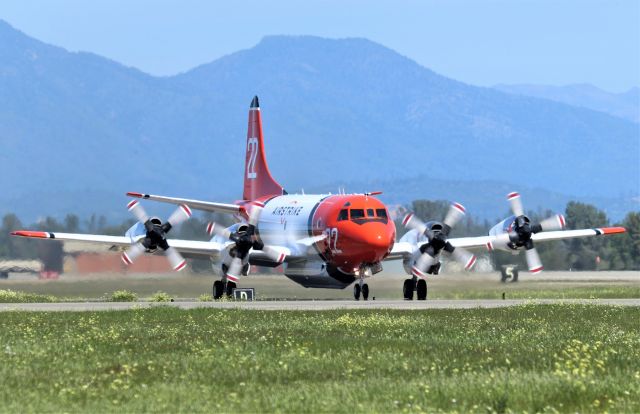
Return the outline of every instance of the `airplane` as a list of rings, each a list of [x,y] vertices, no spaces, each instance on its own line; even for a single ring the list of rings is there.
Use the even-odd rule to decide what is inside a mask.
[[[384,261],[401,260],[408,276],[403,285],[403,299],[425,300],[427,296],[427,278],[440,272],[442,253],[461,263],[468,271],[476,263],[476,257],[467,248],[502,249],[516,251],[524,248],[531,273],[539,273],[543,267],[532,242],[623,233],[625,229],[621,227],[561,231],[565,219],[558,215],[538,223],[532,223],[524,213],[519,194],[513,193],[508,196],[514,215],[497,224],[486,236],[449,238],[450,231],[466,214],[465,207],[455,201],[442,221],[423,222],[412,213],[407,214],[401,223],[410,230],[396,242],[396,227],[386,206],[376,196],[382,192],[355,194],[290,194],[272,177],[266,160],[259,101],[256,95],[250,104],[246,147],[243,198],[232,204],[130,192],[126,195],[135,199],[126,206],[139,221],[122,236],[114,236],[21,230],[12,232],[14,236],[64,241],[69,240],[99,243],[124,249],[122,260],[125,265],[133,263],[141,254],[163,251],[176,271],[186,268],[186,258],[198,257],[211,259],[220,278],[213,282],[213,299],[231,295],[241,276],[250,274],[250,266],[283,267],[285,277],[307,288],[328,288],[343,289],[352,284],[354,298],[368,300],[370,292],[366,279],[380,272]],[[213,222],[208,224],[209,242],[166,238],[172,228],[192,216],[192,210],[232,214],[238,222],[227,228]],[[139,200],[146,200],[179,205],[167,221],[147,215]]]

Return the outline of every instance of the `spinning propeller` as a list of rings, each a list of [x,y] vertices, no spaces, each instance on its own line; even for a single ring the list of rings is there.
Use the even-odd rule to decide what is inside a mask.
[[[129,210],[133,213],[140,223],[144,225],[146,231],[146,235],[126,251],[122,253],[121,259],[126,265],[130,265],[142,254],[146,251],[153,251],[160,247],[164,252],[174,270],[179,271],[183,269],[186,265],[186,261],[177,250],[169,245],[166,239],[166,234],[174,227],[191,217],[192,213],[189,207],[183,204],[178,207],[171,215],[168,220],[164,223],[157,217],[149,217],[138,201],[134,200],[127,205]]]
[[[217,223],[213,222],[208,223],[207,228],[207,232],[211,235],[215,234],[219,236],[235,243],[235,245],[230,251],[232,260],[227,271],[227,278],[236,283],[243,269],[243,263],[251,248],[264,252],[269,258],[275,262],[280,263],[285,262],[286,254],[275,248],[264,244],[259,238],[256,231],[259,218],[264,205],[258,201],[251,204],[250,212],[247,224],[241,224],[234,232]]]
[[[506,233],[499,234],[494,242],[488,244],[488,248],[491,250],[495,247],[506,247],[510,245],[516,248],[520,247],[524,247],[529,271],[533,274],[539,273],[544,269],[538,253],[533,243],[532,235],[544,231],[549,231],[562,230],[565,226],[565,220],[563,216],[559,214],[547,218],[538,223],[531,223],[530,219],[525,215],[521,199],[520,194],[516,192],[512,192],[506,196],[510,203],[512,211],[515,217],[513,222],[508,228]]]
[[[452,203],[445,218],[442,223],[438,222],[434,222],[424,223],[412,213],[408,213],[403,220],[403,226],[416,230],[427,237],[428,243],[423,245],[420,250],[421,254],[412,269],[413,275],[423,278],[425,278],[431,266],[437,264],[439,256],[442,250],[450,254],[453,259],[465,266],[465,270],[471,269],[476,261],[475,255],[460,247],[454,247],[447,239],[451,230],[460,220],[465,214],[465,209],[460,203]]]

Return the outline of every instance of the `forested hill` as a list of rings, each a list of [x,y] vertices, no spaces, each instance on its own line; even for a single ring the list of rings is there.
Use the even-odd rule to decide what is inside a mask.
[[[106,213],[120,208],[125,197],[105,197],[131,190],[226,201],[241,194],[247,110],[253,94],[261,97],[268,158],[273,175],[288,188],[312,187],[338,181],[359,182],[375,179],[398,180],[421,176],[458,181],[497,180],[576,196],[632,198],[638,195],[640,184],[640,134],[637,124],[591,110],[464,84],[440,75],[387,48],[364,39],[331,40],[314,37],[269,36],[251,49],[240,51],[173,77],[154,77],[91,53],[74,53],[42,43],[0,21],[0,208],[4,211],[22,211],[25,201],[41,215],[58,214],[48,208],[48,202],[67,210],[81,212],[84,205],[99,206]],[[429,182],[425,185],[407,198],[428,198]],[[469,197],[482,197],[481,190]]]

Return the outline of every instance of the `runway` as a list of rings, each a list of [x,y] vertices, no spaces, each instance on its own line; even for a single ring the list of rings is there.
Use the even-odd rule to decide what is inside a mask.
[[[640,299],[543,299],[529,300],[525,299],[507,300],[439,300],[417,301],[387,300],[373,301],[331,300],[315,301],[311,300],[297,301],[257,301],[249,302],[231,301],[213,302],[181,301],[160,303],[154,302],[75,302],[53,303],[0,303],[0,311],[106,311],[148,308],[163,306],[173,307],[183,309],[209,308],[214,309],[239,309],[280,311],[289,310],[308,311],[331,310],[384,309],[413,310],[430,309],[459,309],[496,308],[536,304],[577,304],[600,305],[629,306],[640,306]]]

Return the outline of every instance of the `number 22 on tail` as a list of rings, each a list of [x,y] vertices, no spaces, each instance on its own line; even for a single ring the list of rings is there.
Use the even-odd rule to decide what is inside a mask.
[[[253,179],[257,178],[257,174],[255,169],[255,165],[258,151],[258,140],[256,137],[248,138],[247,145],[247,152],[249,152],[249,155],[247,163],[247,179]]]

